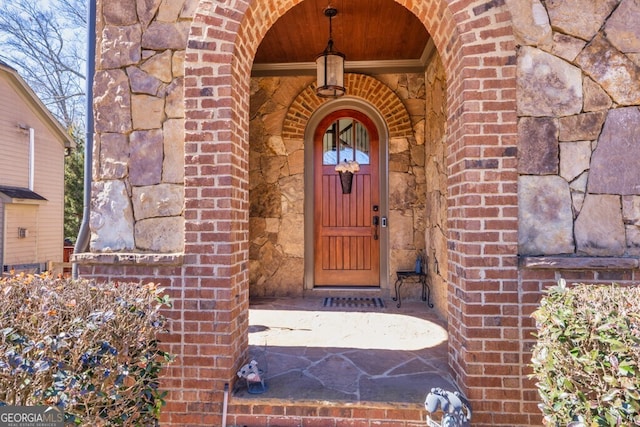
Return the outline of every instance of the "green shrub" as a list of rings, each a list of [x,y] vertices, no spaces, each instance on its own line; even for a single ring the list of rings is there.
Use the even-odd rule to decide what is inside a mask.
[[[153,284],[99,284],[84,280],[56,279],[46,276],[20,275],[0,280],[0,405],[37,405],[56,406],[64,409],[66,421],[84,425],[153,425],[158,418],[165,394],[158,389],[158,372],[171,360],[171,356],[158,348],[157,334],[165,328],[165,319],[159,313],[161,306],[170,304],[167,296]]]
[[[611,285],[578,285],[568,289],[562,279],[558,286],[550,289],[543,299],[539,308],[533,315],[537,323],[537,343],[533,352],[532,365],[539,394],[543,400],[540,406],[547,426],[623,426],[640,425],[640,288]]]

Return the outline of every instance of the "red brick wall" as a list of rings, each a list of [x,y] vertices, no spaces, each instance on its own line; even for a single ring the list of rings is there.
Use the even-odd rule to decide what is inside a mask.
[[[389,128],[389,138],[411,136],[413,132],[409,115],[400,98],[383,83],[371,77],[360,74],[345,74],[345,85],[348,95],[358,97],[368,102],[379,110]],[[288,111],[283,124],[282,138],[303,139],[308,120],[312,115],[326,100],[317,96],[315,92],[315,85],[311,85],[301,92],[292,103]]]

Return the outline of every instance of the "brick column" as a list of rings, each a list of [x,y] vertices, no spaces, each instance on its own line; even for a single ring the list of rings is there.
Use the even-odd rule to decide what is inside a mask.
[[[517,223],[518,219],[516,153],[515,51],[509,14],[496,2],[479,2],[462,1],[450,3],[460,34],[451,44],[452,57],[444,59],[448,83],[448,185],[449,304],[450,362],[459,384],[473,403],[474,425],[483,426],[510,425],[530,425],[530,409],[522,405],[525,382],[523,371],[524,359],[520,344],[522,337],[517,255]]]
[[[196,17],[192,26],[185,61],[185,269],[183,288],[183,349],[181,362],[183,403],[176,401],[176,410],[169,408],[170,425],[220,425],[224,384],[234,382],[236,369],[245,361],[248,345],[248,128],[249,62],[238,59],[236,30],[246,8],[245,2],[237,2],[236,10],[213,5],[210,15]]]

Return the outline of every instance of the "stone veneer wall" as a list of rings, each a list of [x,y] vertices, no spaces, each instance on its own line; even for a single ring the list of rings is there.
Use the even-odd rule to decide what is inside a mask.
[[[185,49],[189,30],[198,0],[162,1],[158,0],[140,1],[99,1],[97,59],[94,86],[95,130],[94,157],[97,161],[93,173],[91,217],[91,252],[156,252],[163,253],[182,252],[184,245],[184,66]]]
[[[303,289],[304,259],[304,141],[301,134],[291,131],[283,132],[286,116],[305,117],[305,112],[296,110],[298,104],[293,102],[316,79],[304,77],[252,78],[250,110],[250,258],[250,287],[252,295],[271,296],[302,295]],[[424,163],[425,95],[424,76],[420,74],[389,74],[369,77],[378,80],[404,104],[393,117],[402,117],[411,127],[410,135],[402,135],[392,131],[389,143],[389,245],[390,273],[389,282],[393,284],[396,270],[413,268],[417,251],[425,248],[425,172]],[[375,85],[369,84],[366,95],[361,93],[357,81],[346,75],[348,96],[367,96],[391,99],[387,96],[371,94]],[[419,296],[419,289],[408,288],[404,290]],[[446,311],[446,304],[442,303],[439,310]],[[391,128],[395,123],[387,123]]]
[[[249,261],[249,278],[250,294],[256,296],[274,296],[303,295],[304,261],[304,142],[302,138],[282,138],[282,128],[290,103],[315,79],[307,77],[253,78],[251,82],[250,117],[250,130],[249,189],[250,211],[249,238],[250,242]]]
[[[520,348],[523,362],[528,363],[535,325],[530,315],[538,306],[542,291],[562,277],[569,282],[637,284],[640,279],[637,260],[640,252],[640,171],[637,167],[640,151],[640,29],[640,3],[633,0],[565,0],[559,1],[507,0],[506,4],[511,12],[517,44],[518,186],[518,245],[520,256],[520,314],[523,327],[520,337]],[[538,398],[533,383],[524,380],[524,399],[534,405]]]
[[[390,137],[388,151],[389,161],[388,180],[389,194],[388,198],[389,208],[389,287],[393,286],[396,278],[395,273],[398,270],[414,269],[417,250],[426,250],[425,231],[429,225],[426,220],[426,197],[427,189],[425,165],[426,156],[425,137],[426,122],[425,117],[426,108],[425,104],[426,88],[424,74],[409,74],[407,75],[384,75],[376,76],[398,95],[406,107],[413,127],[413,134],[408,136]],[[421,293],[416,286],[403,288],[403,294],[417,299]],[[440,312],[446,311],[446,303],[440,300],[439,308]]]
[[[429,276],[435,308],[442,317],[447,318],[447,302],[449,297],[455,297],[448,292],[448,278],[447,196],[446,124],[447,117],[446,104],[446,74],[439,55],[435,55],[433,59],[428,65],[425,75],[426,94],[425,149],[426,195],[425,206],[426,210],[425,219],[425,242],[429,265]]]
[[[640,3],[633,0],[553,1],[507,1],[514,16],[517,40],[519,44],[517,67],[518,72],[519,206],[519,251],[521,255],[640,256],[640,170],[637,166],[640,159],[640,28]]]

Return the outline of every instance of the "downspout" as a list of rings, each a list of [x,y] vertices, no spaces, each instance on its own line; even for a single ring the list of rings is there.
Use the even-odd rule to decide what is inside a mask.
[[[92,164],[94,123],[93,116],[93,85],[95,69],[96,18],[96,0],[89,0],[88,5],[87,49],[86,68],[86,109],[85,116],[86,126],[84,156],[84,176],[83,209],[83,216],[76,242],[74,249],[74,253],[81,253],[89,250],[90,238],[90,231],[89,227],[92,177]],[[78,278],[77,263],[72,263],[72,278]]]
[[[35,130],[31,127],[28,128],[29,134],[29,182],[28,186],[29,190],[34,191],[35,164]]]

